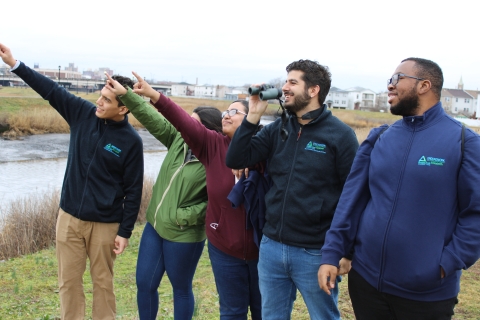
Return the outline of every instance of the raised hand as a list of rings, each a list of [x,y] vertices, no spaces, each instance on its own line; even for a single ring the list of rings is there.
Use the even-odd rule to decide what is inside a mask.
[[[5,64],[9,65],[12,69],[14,67],[16,63],[16,59],[14,59],[10,49],[6,46],[1,43],[0,44],[0,56]]]
[[[127,89],[117,81],[112,78],[111,77],[106,71],[105,74],[107,78],[107,80],[105,88],[109,90],[117,96],[126,94],[127,93]]]
[[[255,124],[259,123],[261,117],[265,111],[268,106],[268,101],[261,101],[259,95],[252,95],[249,99],[249,111],[247,116],[247,120],[251,123]],[[259,83],[252,86],[260,87]]]
[[[134,89],[133,91],[138,94],[141,95],[148,97],[153,103],[155,103],[159,100],[160,96],[160,93],[155,90],[141,77],[135,72],[131,73],[137,78],[138,82],[134,84]]]

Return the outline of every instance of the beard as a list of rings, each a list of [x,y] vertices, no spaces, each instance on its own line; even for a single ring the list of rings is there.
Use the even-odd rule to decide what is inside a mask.
[[[312,98],[308,95],[308,92],[304,91],[303,94],[299,95],[293,95],[294,99],[293,104],[292,102],[286,103],[284,105],[285,109],[292,113],[296,113],[304,109],[310,102]],[[289,94],[293,94],[290,91]]]
[[[416,114],[416,110],[417,110],[419,106],[418,104],[419,98],[416,92],[416,88],[415,87],[411,89],[408,95],[400,100],[396,105],[391,105],[390,110],[390,111],[393,115],[408,116],[412,116]]]

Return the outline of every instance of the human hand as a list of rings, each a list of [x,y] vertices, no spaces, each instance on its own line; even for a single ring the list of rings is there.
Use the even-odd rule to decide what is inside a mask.
[[[128,239],[126,238],[120,237],[122,236],[117,235],[115,239],[115,249],[113,250],[115,254],[119,255],[120,254],[125,250],[128,245]]]
[[[155,90],[140,76],[135,72],[131,73],[137,78],[138,82],[134,84],[134,92],[140,95],[148,97],[153,103],[155,103],[159,100],[160,96],[160,93]]]
[[[5,64],[9,65],[12,69],[14,67],[16,63],[16,59],[14,59],[10,49],[6,46],[1,43],[0,44],[0,56]]]
[[[441,279],[445,278],[445,272],[443,268],[441,267],[440,266],[440,271]]]
[[[247,116],[247,120],[251,123],[257,124],[268,106],[268,101],[264,101],[260,100],[260,95],[251,95],[249,99],[249,111]],[[260,85],[262,84],[255,84],[251,86],[258,87],[262,86]]]
[[[347,274],[350,270],[351,269],[351,265],[352,261],[346,258],[342,258],[339,263],[338,274],[339,275],[343,275]]]
[[[243,169],[232,169],[232,173],[234,174],[237,179],[240,179],[243,173],[245,173],[245,178],[248,178],[249,169],[247,168]]]
[[[112,78],[106,71],[105,74],[107,78],[107,82],[105,87],[117,96],[126,94],[127,93],[127,89],[117,81]]]
[[[324,264],[320,266],[317,276],[318,276],[318,282],[321,289],[329,295],[331,295],[331,294],[330,290],[335,288],[336,282],[336,278],[338,270],[339,269],[335,266],[326,264]]]

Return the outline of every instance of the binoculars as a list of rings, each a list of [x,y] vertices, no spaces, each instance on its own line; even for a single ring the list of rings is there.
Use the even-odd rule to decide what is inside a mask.
[[[267,100],[276,99],[280,98],[283,94],[281,90],[274,87],[274,86],[264,84],[259,87],[250,87],[248,90],[249,95],[259,95],[260,100],[264,101]]]

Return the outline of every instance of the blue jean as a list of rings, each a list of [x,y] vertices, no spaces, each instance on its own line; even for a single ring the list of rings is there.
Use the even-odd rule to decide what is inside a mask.
[[[159,303],[158,288],[165,272],[166,272],[173,288],[174,306],[174,319],[191,319],[194,311],[194,297],[192,287],[192,281],[196,268],[204,247],[205,241],[190,243],[171,242],[162,238],[156,231],[151,224],[147,223],[143,232],[140,244],[139,252],[136,271],[137,299],[138,308],[140,319],[156,319]]]
[[[264,320],[290,319],[293,306],[296,296],[296,290],[299,290],[305,302],[311,319],[340,319],[340,314],[337,306],[338,300],[338,282],[341,278],[337,277],[337,284],[330,296],[319,288],[317,275],[321,262],[321,249],[312,249],[290,246],[273,240],[264,235],[261,242],[258,268],[259,274],[259,283],[262,300],[262,315]]]
[[[208,243],[208,250],[217,289],[219,295],[220,311],[220,320],[247,320],[248,309],[250,306],[251,319],[256,320],[261,319],[261,299],[258,284],[258,273],[257,268],[258,260],[242,260],[227,254],[218,249],[210,243]]]

